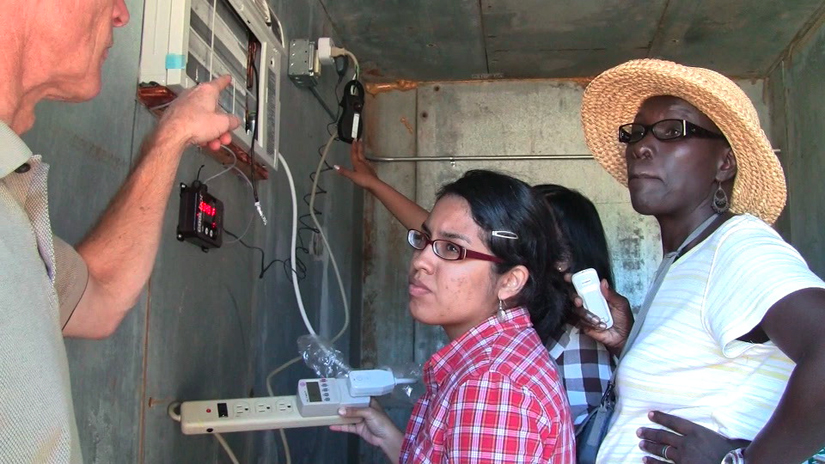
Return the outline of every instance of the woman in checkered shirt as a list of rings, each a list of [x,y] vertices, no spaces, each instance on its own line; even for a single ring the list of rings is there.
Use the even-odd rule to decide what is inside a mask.
[[[605,346],[584,333],[578,324],[579,316],[572,303],[569,299],[565,304],[563,322],[545,344],[557,367],[564,383],[574,425],[580,425],[590,412],[598,406],[611,376],[612,368],[611,356]],[[542,194],[551,210],[555,223],[552,228],[559,238],[557,245],[561,252],[561,259],[555,264],[561,272],[575,272],[588,268],[594,268],[602,278],[607,280],[610,288],[614,288],[607,245],[601,221],[593,203],[578,192],[554,184],[544,184],[533,188]],[[379,178],[364,156],[362,142],[354,142],[351,154],[352,170],[335,165],[337,172],[371,193],[407,228],[417,228],[429,213]],[[572,285],[564,289],[565,293],[572,290]]]
[[[441,188],[433,210],[419,228],[409,230],[408,241],[414,250],[409,273],[410,313],[419,322],[443,327],[450,342],[425,363],[423,380],[428,391],[418,400],[403,435],[375,402],[370,408],[342,410],[341,415],[365,419],[359,424],[332,426],[333,430],[356,433],[372,444],[380,447],[393,462],[411,463],[454,462],[469,463],[492,462],[515,463],[575,463],[575,450],[571,418],[562,383],[543,343],[560,325],[566,301],[565,282],[555,265],[560,259],[555,230],[542,197],[522,181],[490,171],[469,171],[460,179]]]
[[[584,421],[590,411],[598,407],[611,377],[613,364],[611,355],[606,347],[586,334],[581,325],[581,313],[569,299],[562,324],[546,344],[552,359],[556,362],[564,383],[571,409],[574,425],[578,426]],[[562,258],[558,263],[559,271],[571,274],[589,268],[595,269],[600,277],[608,282],[609,288],[615,288],[605,233],[598,213],[593,203],[579,192],[554,184],[545,184],[532,187],[543,196],[551,210],[556,226],[561,247]]]

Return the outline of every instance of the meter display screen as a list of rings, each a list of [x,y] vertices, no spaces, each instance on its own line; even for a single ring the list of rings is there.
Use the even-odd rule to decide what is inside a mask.
[[[306,382],[306,386],[308,394],[308,398],[310,402],[320,402],[322,401],[320,388],[318,382]]]
[[[217,220],[216,220],[218,212],[217,207],[217,202],[206,195],[201,195],[198,205],[198,230],[211,238],[215,237],[217,234]]]
[[[215,216],[217,211],[216,208],[205,201],[201,200],[199,207],[199,210],[205,214],[207,216],[211,217]]]

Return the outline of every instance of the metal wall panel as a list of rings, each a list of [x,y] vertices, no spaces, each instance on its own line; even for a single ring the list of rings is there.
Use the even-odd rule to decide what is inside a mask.
[[[440,0],[408,1],[360,0],[356,1],[320,0],[332,19],[333,26],[343,40],[343,44],[359,55],[367,78],[381,80],[402,78],[419,80],[436,79],[468,79],[472,76],[489,73],[484,45],[482,19],[479,0],[444,1]]]
[[[659,26],[659,32],[650,45],[650,56],[676,60],[688,65],[706,67],[731,75],[741,77],[764,77],[798,32],[822,14],[823,3],[819,0],[797,0],[790,2],[755,2],[744,0],[703,0],[687,2],[670,2]]]
[[[825,9],[821,0],[799,0],[780,2],[741,0],[652,1],[608,0],[481,0],[477,2],[383,2],[359,0],[323,1],[345,44],[358,54],[367,65],[369,79],[377,81],[404,79],[418,81],[462,80],[492,78],[578,78],[591,76],[632,58],[661,57],[693,65],[710,67],[726,74],[741,77],[764,77],[796,36],[821,18]]]
[[[822,129],[825,118],[825,111],[822,104],[825,100],[825,93],[820,78],[825,69],[825,29],[820,27],[795,47],[793,55],[779,65],[771,77],[771,101],[775,117],[785,119],[787,132],[779,135],[785,137],[781,156],[788,185],[789,204],[779,222],[790,241],[803,256],[812,270],[820,276],[825,276],[825,243],[822,232],[822,226],[825,222],[825,210],[822,205],[825,200],[825,188],[820,180],[825,169],[825,156],[822,149],[825,139]]]
[[[641,3],[622,0],[565,0],[550,2],[539,0],[482,0],[482,6],[486,48],[491,72],[506,78],[567,77],[593,76],[608,68],[630,59],[647,57],[649,45],[656,32],[667,1],[659,0]]]

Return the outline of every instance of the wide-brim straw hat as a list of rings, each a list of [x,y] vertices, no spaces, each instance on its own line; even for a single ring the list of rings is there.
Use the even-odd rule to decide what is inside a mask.
[[[626,146],[618,141],[618,126],[633,121],[641,105],[646,99],[656,96],[675,96],[690,103],[711,119],[724,134],[731,146],[737,163],[737,170],[731,198],[731,211],[738,214],[749,213],[762,219],[769,224],[774,223],[784,207],[786,200],[786,185],[783,170],[760,124],[757,113],[751,101],[735,83],[717,72],[702,68],[690,67],[667,61],[652,59],[641,59],[627,62],[606,71],[594,79],[584,92],[581,115],[586,142],[594,157],[613,177],[626,186],[627,174],[625,151]]]

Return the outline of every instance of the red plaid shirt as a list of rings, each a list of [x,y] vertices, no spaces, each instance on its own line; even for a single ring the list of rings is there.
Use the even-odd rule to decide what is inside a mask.
[[[574,434],[568,405],[562,384],[546,349],[533,329],[527,310],[520,308],[507,311],[506,321],[499,322],[495,315],[440,350],[424,365],[424,380],[428,392],[418,400],[408,424],[401,453],[400,463],[542,463],[575,464]]]

